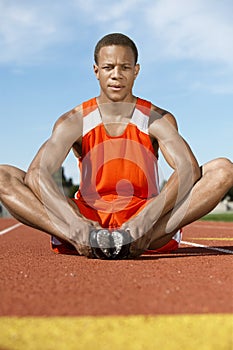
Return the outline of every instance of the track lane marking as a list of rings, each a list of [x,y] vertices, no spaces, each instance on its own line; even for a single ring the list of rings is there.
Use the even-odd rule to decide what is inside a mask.
[[[194,240],[203,240],[218,241],[233,241],[233,238],[221,237],[223,238],[217,237],[202,237],[204,238],[200,237],[196,238],[197,237],[189,237],[189,239]]]
[[[182,241],[179,243],[195,247],[203,248],[206,249],[216,251],[227,254],[233,254],[233,251],[225,249],[213,247],[208,246],[195,243],[186,241]]]
[[[0,231],[0,235],[6,234],[7,233],[13,230],[22,225],[24,225],[22,223],[18,223],[14,225]]]

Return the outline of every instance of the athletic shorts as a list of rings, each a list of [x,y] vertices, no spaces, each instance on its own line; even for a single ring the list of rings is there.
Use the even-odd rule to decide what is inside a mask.
[[[132,201],[130,205],[123,209],[112,213],[98,211],[90,207],[85,201],[80,198],[72,198],[78,207],[81,214],[85,217],[90,220],[99,222],[100,226],[104,228],[112,228],[117,229],[125,222],[131,218],[139,213],[148,202],[149,201],[143,200]],[[180,242],[182,238],[182,230],[178,230],[171,240],[165,245],[158,249],[145,251],[146,254],[161,253],[169,253],[178,249]],[[70,244],[64,241],[58,239],[52,236],[51,241],[51,248],[55,253],[66,254],[78,254],[75,248]]]

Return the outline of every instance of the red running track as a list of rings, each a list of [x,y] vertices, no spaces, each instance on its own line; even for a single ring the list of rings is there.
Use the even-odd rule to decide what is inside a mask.
[[[49,250],[49,236],[41,232],[22,225],[0,236],[0,316],[61,316],[102,315],[139,315],[214,313],[232,313],[233,306],[232,291],[233,280],[232,271],[232,258],[233,248],[232,243],[233,223],[219,223],[198,221],[184,228],[183,239],[185,241],[226,250],[226,254],[216,250],[182,245],[180,249],[171,254],[145,255],[136,260],[111,261],[93,260],[78,256],[56,255]],[[12,219],[0,219],[0,232],[18,223]]]

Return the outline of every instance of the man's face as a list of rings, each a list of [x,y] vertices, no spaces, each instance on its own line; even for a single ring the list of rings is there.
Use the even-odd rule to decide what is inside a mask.
[[[136,78],[140,68],[138,64],[135,65],[135,60],[133,52],[130,47],[116,45],[101,47],[98,57],[98,64],[94,66],[94,71],[98,80],[99,80],[101,90],[100,95],[100,102],[133,102],[132,88],[133,88],[135,78]]]

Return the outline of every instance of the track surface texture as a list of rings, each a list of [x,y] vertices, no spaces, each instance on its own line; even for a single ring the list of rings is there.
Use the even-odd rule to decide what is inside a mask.
[[[127,315],[158,315],[224,313],[231,314],[233,309],[232,289],[233,283],[232,264],[233,240],[232,242],[233,223],[196,222],[184,228],[183,235],[183,241],[224,249],[227,253],[183,244],[177,251],[171,254],[144,255],[135,260],[110,261],[94,260],[79,256],[57,255],[50,251],[49,244],[49,236],[37,230],[21,225],[4,234],[3,230],[18,223],[13,219],[0,219],[0,270],[1,274],[0,285],[0,316],[88,316]]]

